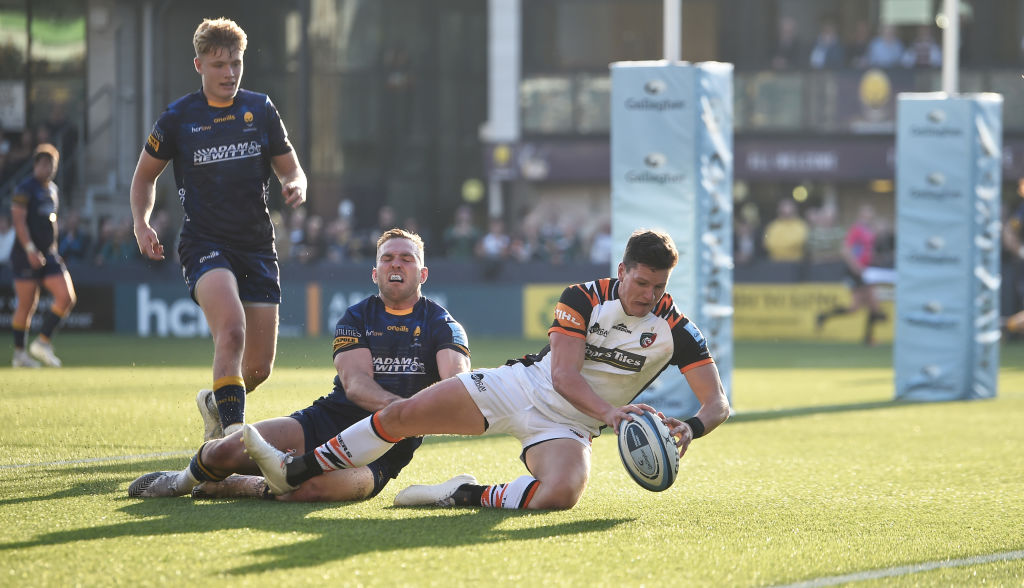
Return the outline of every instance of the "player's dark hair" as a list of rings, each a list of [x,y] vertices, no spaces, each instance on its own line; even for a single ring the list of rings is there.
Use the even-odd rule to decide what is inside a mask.
[[[421,264],[424,260],[424,244],[422,239],[417,233],[399,228],[393,228],[383,232],[377,241],[376,247],[379,256],[380,248],[388,241],[392,239],[400,238],[409,240],[416,245],[419,255]]]
[[[678,261],[678,253],[674,243],[669,235],[662,230],[640,229],[635,231],[628,240],[623,258],[623,264],[627,270],[638,264],[642,264],[656,270],[673,269]]]
[[[217,48],[224,48],[230,50],[236,48],[243,53],[247,46],[247,36],[243,29],[232,20],[223,17],[216,19],[205,19],[197,28],[193,37],[193,44],[197,57],[208,53]]]

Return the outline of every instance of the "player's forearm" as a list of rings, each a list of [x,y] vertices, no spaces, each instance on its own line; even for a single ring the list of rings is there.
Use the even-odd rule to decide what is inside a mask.
[[[130,205],[134,224],[138,227],[140,224],[145,225],[149,225],[149,219],[155,204],[155,183],[142,181],[136,178],[132,182],[130,190]]]
[[[384,389],[371,378],[351,378],[343,382],[343,384],[347,398],[361,408],[371,412],[375,412],[394,402],[403,398]]]
[[[608,414],[616,408],[606,400],[596,394],[580,373],[569,373],[559,374],[552,372],[552,383],[555,390],[579,411],[597,420],[604,422]]]

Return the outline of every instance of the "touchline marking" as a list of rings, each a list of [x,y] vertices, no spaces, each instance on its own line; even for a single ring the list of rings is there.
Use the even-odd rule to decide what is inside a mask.
[[[166,452],[146,454],[116,456],[49,462],[44,462],[20,464],[12,464],[0,465],[0,470],[7,469],[16,469],[38,467],[64,466],[91,463],[117,461],[132,461],[142,459],[169,457],[192,455],[195,452],[176,451],[178,452]]]
[[[982,555],[959,559],[945,560],[860,572],[846,575],[825,577],[798,583],[777,586],[774,588],[811,588],[837,585],[847,583],[886,578],[906,575],[943,568],[949,568],[988,563],[1024,559],[1024,550],[1016,550],[1007,552]]]

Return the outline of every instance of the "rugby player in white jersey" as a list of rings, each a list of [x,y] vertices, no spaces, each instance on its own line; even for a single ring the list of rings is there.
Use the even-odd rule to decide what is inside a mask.
[[[292,458],[264,441],[257,430],[245,425],[242,438],[251,457],[257,462],[274,494],[287,494],[307,480],[334,470],[356,467],[369,462],[406,437],[433,434],[509,434],[519,439],[528,474],[502,484],[483,485],[469,474],[459,475],[439,485],[411,485],[396,496],[395,505],[478,506],[517,509],[568,509],[577,504],[588,482],[592,439],[606,426],[617,432],[621,423],[653,407],[631,402],[670,364],[681,371],[702,407],[686,421],[663,416],[682,457],[692,440],[713,430],[728,418],[729,409],[725,391],[701,331],[676,309],[665,289],[679,255],[670,237],[661,231],[639,230],[630,237],[616,277],[568,286],[555,308],[548,344],[540,354],[509,362],[504,366],[459,374],[433,385],[407,400],[395,402],[350,427],[307,454]]]

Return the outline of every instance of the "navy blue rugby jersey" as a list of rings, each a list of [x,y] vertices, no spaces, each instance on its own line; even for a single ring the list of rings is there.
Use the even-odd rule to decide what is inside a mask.
[[[385,308],[385,304],[378,295],[374,295],[350,307],[336,325],[333,346],[333,355],[361,348],[369,348],[373,359],[375,381],[391,393],[406,398],[440,380],[436,357],[440,349],[452,349],[468,357],[470,353],[465,329],[444,308],[428,298],[421,297],[410,311],[398,314]],[[339,376],[335,376],[333,393],[315,402],[354,412],[354,416],[361,418],[371,414],[348,400]]]
[[[50,249],[56,238],[54,226],[59,205],[59,197],[56,185],[51,181],[44,187],[35,176],[31,176],[17,185],[12,198],[12,203],[21,205],[26,207],[26,222],[33,243],[39,250],[44,252]],[[16,238],[14,248],[21,249],[21,242]]]
[[[267,95],[240,89],[229,107],[211,106],[201,90],[183,97],[172,103],[156,122],[145,145],[146,152],[159,159],[172,160],[178,193],[185,215],[181,233],[183,238],[221,243],[252,251],[273,251],[274,233],[267,206],[268,192],[272,173],[271,158],[293,150],[278,112]]]

